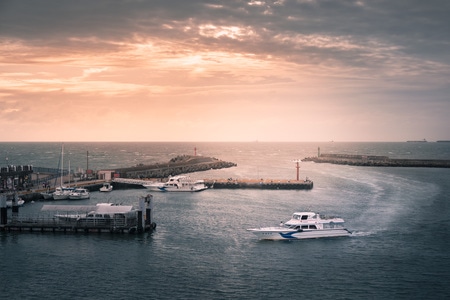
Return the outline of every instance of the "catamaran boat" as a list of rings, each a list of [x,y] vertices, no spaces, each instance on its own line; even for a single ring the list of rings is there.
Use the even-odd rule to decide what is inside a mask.
[[[147,188],[152,190],[156,190],[164,192],[196,192],[201,191],[207,189],[207,187],[204,182],[204,180],[193,180],[187,176],[180,175],[176,176],[170,177],[168,181],[164,183],[154,183],[143,185]]]
[[[265,227],[246,229],[251,232],[252,232],[261,239],[266,240],[290,240],[327,237],[337,237],[350,236],[351,232],[344,227],[344,219],[337,217],[322,216],[317,213],[311,212],[295,212],[290,220],[277,226],[271,227]]]
[[[103,183],[103,186],[98,190],[101,192],[111,192],[113,189],[113,185],[112,187],[111,183]]]
[[[90,194],[88,190],[84,188],[75,188],[69,195],[69,199],[72,200],[79,200],[88,199],[90,198]]]

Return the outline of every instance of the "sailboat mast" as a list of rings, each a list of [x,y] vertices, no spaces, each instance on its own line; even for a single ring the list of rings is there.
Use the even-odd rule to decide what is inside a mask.
[[[62,188],[63,184],[63,172],[64,160],[63,162],[64,156],[64,144],[62,144],[61,153],[61,174],[60,185]]]

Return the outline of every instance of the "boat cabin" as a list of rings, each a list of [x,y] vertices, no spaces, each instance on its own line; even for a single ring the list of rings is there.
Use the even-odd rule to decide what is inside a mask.
[[[317,219],[319,215],[313,212],[297,212],[293,214],[292,219],[295,220],[304,221],[313,219]]]

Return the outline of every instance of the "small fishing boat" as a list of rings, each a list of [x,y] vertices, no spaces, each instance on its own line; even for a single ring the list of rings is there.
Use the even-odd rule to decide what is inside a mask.
[[[101,192],[111,192],[113,189],[113,185],[112,187],[111,183],[103,183],[103,186],[98,190]]]
[[[271,227],[265,227],[246,229],[264,240],[286,240],[307,239],[314,238],[350,236],[351,232],[344,227],[344,221],[342,218],[336,217],[321,216],[320,214],[312,212],[295,212],[290,220],[277,226]]]

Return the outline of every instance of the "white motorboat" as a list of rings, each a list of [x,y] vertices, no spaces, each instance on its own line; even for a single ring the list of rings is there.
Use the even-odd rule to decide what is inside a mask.
[[[201,191],[207,189],[207,187],[204,182],[204,180],[194,180],[187,176],[180,175],[176,176],[170,177],[168,181],[164,183],[153,183],[145,185],[144,186],[149,189],[154,190],[165,192],[196,192]]]
[[[74,188],[62,186],[58,187],[56,187],[55,190],[52,194],[54,200],[64,200],[69,199],[71,193],[73,192]]]
[[[271,227],[265,227],[246,229],[251,232],[252,232],[261,239],[266,240],[290,240],[327,237],[337,237],[350,236],[351,232],[344,227],[344,219],[337,217],[332,217],[322,216],[317,213],[311,212],[295,212],[290,220],[277,226]]]
[[[112,187],[111,183],[103,183],[103,186],[98,190],[101,192],[111,192],[113,189],[113,185]]]
[[[75,188],[69,195],[69,199],[72,200],[79,200],[88,199],[90,198],[90,194],[88,190],[84,188]]]

